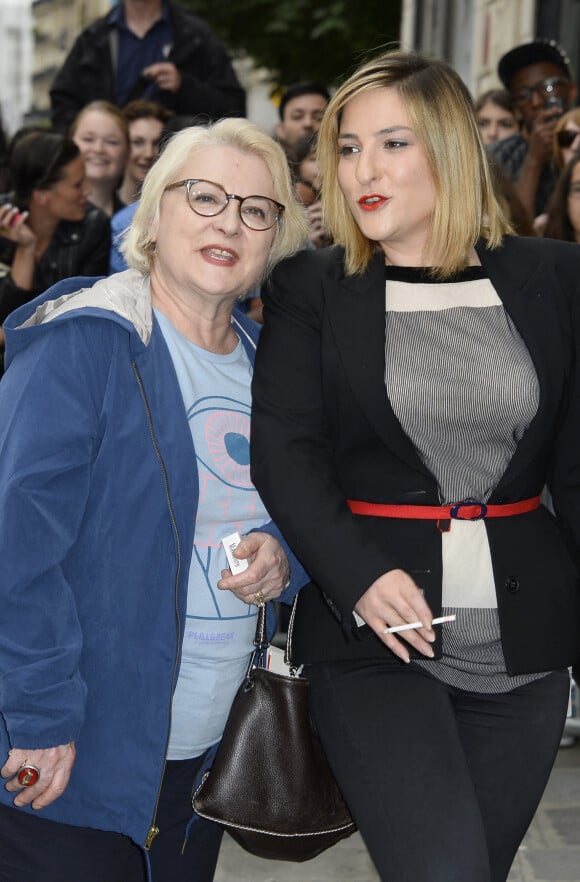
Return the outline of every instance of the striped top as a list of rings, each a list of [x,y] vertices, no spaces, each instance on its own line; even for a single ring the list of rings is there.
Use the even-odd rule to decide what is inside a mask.
[[[467,500],[488,501],[539,406],[539,385],[530,354],[482,267],[469,267],[450,281],[435,282],[422,269],[387,267],[386,308],[385,384],[393,410],[420,457],[438,482],[441,505]],[[501,693],[545,675],[507,675],[501,644],[497,602],[485,522],[453,520],[449,531],[442,534],[443,591],[442,598],[443,614],[456,613],[456,622],[443,625],[443,656],[439,661],[417,660],[413,661],[447,684],[474,692]]]

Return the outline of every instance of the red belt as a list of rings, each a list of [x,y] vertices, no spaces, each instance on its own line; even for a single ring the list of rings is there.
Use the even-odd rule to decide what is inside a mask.
[[[537,509],[540,505],[540,495],[513,503],[501,504],[488,504],[469,501],[443,506],[421,505],[402,505],[373,503],[355,500],[347,500],[347,504],[353,514],[378,517],[438,520],[458,519],[463,520],[477,520],[486,518],[505,517],[526,513]]]

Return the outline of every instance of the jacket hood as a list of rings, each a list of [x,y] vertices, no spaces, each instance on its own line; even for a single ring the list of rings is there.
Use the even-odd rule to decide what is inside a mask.
[[[37,336],[39,330],[44,328],[52,322],[78,315],[79,309],[88,315],[114,321],[126,328],[134,338],[135,345],[139,349],[148,345],[151,338],[153,319],[149,277],[134,269],[130,269],[97,281],[89,287],[76,287],[86,280],[81,277],[60,282],[43,294],[14,311],[5,321],[4,328],[6,339],[6,366],[16,353],[30,344]]]

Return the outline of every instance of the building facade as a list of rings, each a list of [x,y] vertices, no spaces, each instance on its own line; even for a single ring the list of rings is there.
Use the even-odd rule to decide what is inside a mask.
[[[405,48],[418,50],[428,55],[447,59],[459,72],[474,96],[499,85],[496,70],[498,59],[513,46],[538,37],[555,40],[567,51],[577,75],[580,63],[580,52],[578,38],[580,31],[580,3],[576,0],[403,0],[401,42]]]
[[[34,58],[32,72],[32,97],[27,118],[28,123],[48,121],[50,108],[49,91],[52,81],[81,30],[85,28],[89,23],[107,12],[111,6],[111,0],[32,0],[32,11],[34,26]]]
[[[31,98],[31,72],[33,45],[32,22],[30,0],[1,0],[0,5],[0,107],[3,128],[7,134],[11,134],[21,125],[25,114],[29,107]]]

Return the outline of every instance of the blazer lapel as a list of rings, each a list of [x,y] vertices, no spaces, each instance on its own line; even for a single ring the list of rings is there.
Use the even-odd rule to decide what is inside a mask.
[[[368,420],[385,445],[405,463],[423,474],[431,474],[421,461],[392,409],[385,389],[385,275],[382,255],[377,255],[363,276],[332,278],[324,280],[326,307],[338,349],[355,396]],[[479,245],[477,250],[483,266],[528,349],[537,373],[540,392],[538,410],[495,491],[495,495],[534,458],[558,407],[563,379],[562,354],[554,351],[548,342],[559,338],[556,319],[550,304],[550,293],[558,283],[548,266],[541,264],[522,266],[522,260],[510,259],[510,241],[504,246],[492,252]]]
[[[494,251],[490,251],[478,247],[478,253],[494,287],[527,347],[535,367],[539,385],[539,400],[537,413],[520,442],[495,492],[499,493],[515,475],[522,471],[538,452],[538,445],[544,442],[547,428],[553,421],[560,399],[564,373],[561,351],[554,351],[554,343],[560,336],[554,311],[550,304],[551,292],[560,285],[547,265],[538,263],[522,267],[521,259],[509,260],[509,240],[507,245]]]
[[[370,423],[385,445],[409,465],[425,474],[430,474],[421,461],[393,411],[386,392],[385,381],[385,286],[384,261],[382,255],[376,255],[363,276],[342,277],[337,285],[336,279],[325,279],[325,298],[327,311],[338,349],[355,396]]]

